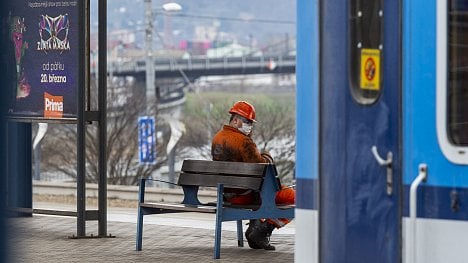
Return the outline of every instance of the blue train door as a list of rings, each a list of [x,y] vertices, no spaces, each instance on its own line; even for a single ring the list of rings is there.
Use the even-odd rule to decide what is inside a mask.
[[[401,151],[400,147],[401,63],[401,44],[400,1],[382,0],[352,0],[348,1],[329,0],[320,2],[320,98],[319,205],[319,262],[397,262],[401,260]]]

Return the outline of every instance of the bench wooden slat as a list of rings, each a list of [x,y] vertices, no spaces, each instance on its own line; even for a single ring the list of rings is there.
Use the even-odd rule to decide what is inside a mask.
[[[185,173],[181,173],[179,177],[178,184],[181,185],[190,185],[201,186],[216,187],[219,182],[230,188],[245,188],[255,190],[259,190],[261,186],[263,180],[262,178],[250,177],[228,176],[219,175],[211,174],[199,174]]]
[[[198,205],[189,205],[170,203],[154,203],[150,202],[152,203],[142,203],[138,204],[142,207],[153,208],[159,209],[172,210],[188,212],[195,212],[212,213],[216,213],[216,207],[214,206]]]
[[[265,168],[265,164],[257,163],[232,162],[216,161],[193,160],[184,160],[182,168],[182,172],[193,173],[221,174],[233,174],[237,176],[262,177],[264,174]]]

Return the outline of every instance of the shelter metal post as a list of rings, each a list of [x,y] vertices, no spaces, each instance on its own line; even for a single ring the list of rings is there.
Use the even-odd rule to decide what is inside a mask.
[[[78,105],[77,114],[78,119],[77,126],[77,214],[76,212],[77,220],[77,237],[84,237],[86,234],[86,200],[85,196],[86,192],[85,178],[86,174],[85,165],[86,160],[85,157],[85,136],[86,132],[85,115],[85,90],[82,86],[88,85],[87,81],[83,82],[80,82],[81,87],[78,88],[78,92],[77,105]],[[89,30],[88,22],[89,10],[89,1],[85,1],[86,19],[80,15],[80,19],[85,19],[86,27],[86,32],[82,32],[81,38],[88,42],[89,38],[87,37]],[[87,75],[85,67],[81,61],[80,74],[85,79]],[[83,45],[79,45],[80,51],[81,54],[85,54],[86,47]]]
[[[100,0],[98,9],[99,15],[99,27],[98,25],[99,36],[98,40],[99,44],[99,51],[98,55],[99,61],[98,75],[99,73],[98,92],[99,122],[99,127],[98,131],[99,135],[99,162],[98,166],[99,172],[98,192],[99,234],[101,237],[107,235],[107,162],[106,153],[107,131],[106,113],[107,103],[107,0]]]

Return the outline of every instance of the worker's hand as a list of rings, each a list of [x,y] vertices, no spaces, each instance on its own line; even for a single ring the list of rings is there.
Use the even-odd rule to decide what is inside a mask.
[[[270,152],[264,151],[262,153],[261,151],[261,156],[269,163],[273,164],[274,162],[273,158],[272,157],[269,153]]]

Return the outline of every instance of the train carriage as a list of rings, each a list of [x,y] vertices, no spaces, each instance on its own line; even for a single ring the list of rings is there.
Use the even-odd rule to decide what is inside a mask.
[[[335,0],[319,1],[297,0],[297,157],[296,262],[468,262],[468,178],[468,1],[417,0],[407,1],[375,0]]]

